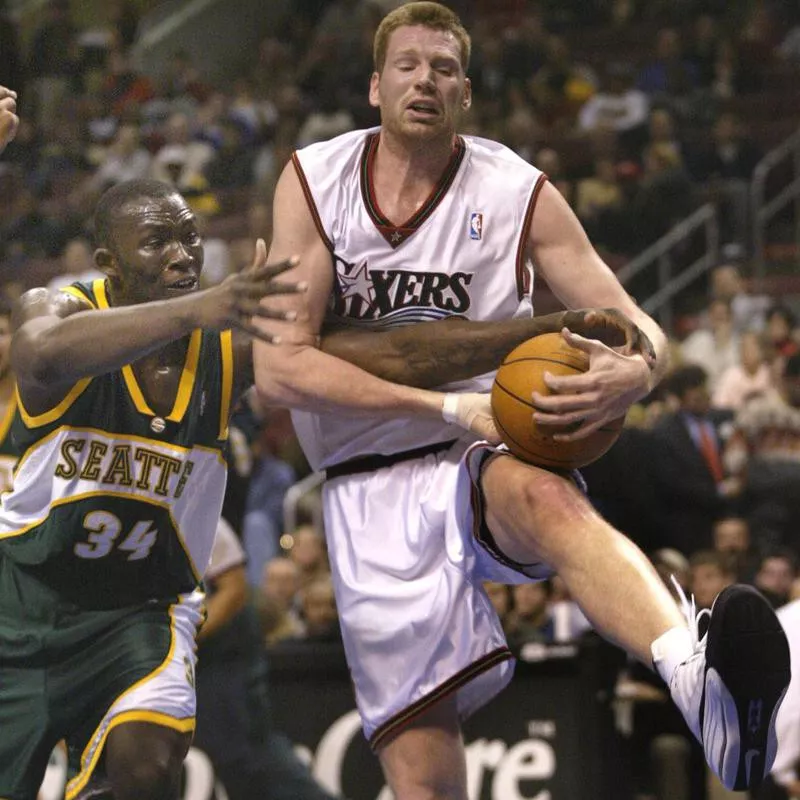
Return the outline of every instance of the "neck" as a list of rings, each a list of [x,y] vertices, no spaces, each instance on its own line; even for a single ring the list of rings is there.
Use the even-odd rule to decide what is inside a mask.
[[[391,175],[393,184],[402,192],[402,188],[436,181],[445,169],[452,155],[456,137],[454,133],[447,133],[433,139],[419,140],[395,135],[384,128],[381,132],[376,155],[376,173],[384,175]]]

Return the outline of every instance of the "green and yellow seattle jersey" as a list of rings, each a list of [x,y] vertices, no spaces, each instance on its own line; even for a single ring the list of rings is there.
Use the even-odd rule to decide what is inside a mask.
[[[83,609],[111,609],[153,600],[167,600],[196,588],[209,560],[224,494],[227,472],[224,454],[233,381],[233,357],[231,332],[193,331],[174,405],[167,417],[158,417],[148,405],[131,367],[77,382],[54,409],[32,416],[20,401],[13,434],[20,455],[12,491],[4,496],[0,516],[0,555],[55,592],[66,602]],[[103,279],[87,284],[74,284],[65,290],[86,300],[99,310],[110,307]]]
[[[17,409],[16,391],[10,398],[0,421],[0,493],[10,490],[13,480],[13,473],[17,460],[17,450],[11,432],[12,425]]]

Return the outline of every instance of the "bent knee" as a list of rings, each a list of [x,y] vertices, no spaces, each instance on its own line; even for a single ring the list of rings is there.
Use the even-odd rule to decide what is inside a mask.
[[[569,477],[527,465],[515,459],[504,457],[496,459],[488,465],[482,476],[482,484],[487,507],[490,513],[501,521],[525,520],[527,524],[538,521],[551,522],[556,518],[561,518],[565,521],[591,513],[591,506],[583,493]]]

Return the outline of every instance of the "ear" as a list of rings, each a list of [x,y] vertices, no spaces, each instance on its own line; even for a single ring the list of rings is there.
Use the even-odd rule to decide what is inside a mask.
[[[377,108],[380,106],[380,97],[379,88],[380,74],[377,72],[373,72],[370,79],[369,98],[369,102],[372,107]]]
[[[469,78],[465,78],[464,91],[464,96],[462,100],[462,107],[464,111],[468,110],[471,106],[472,102],[472,91],[471,82]]]
[[[115,279],[119,279],[120,273],[116,259],[111,251],[107,248],[98,248],[94,253],[93,260],[96,267],[110,278]]]

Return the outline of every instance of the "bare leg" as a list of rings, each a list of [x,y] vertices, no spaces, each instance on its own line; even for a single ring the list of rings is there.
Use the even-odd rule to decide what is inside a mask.
[[[511,559],[526,564],[543,561],[557,571],[584,612],[599,632],[648,665],[652,662],[651,645],[662,634],[675,627],[685,627],[685,622],[676,604],[648,559],[630,540],[610,526],[592,507],[584,495],[569,480],[506,456],[492,458],[483,471],[482,483],[487,507],[487,522],[500,550]]]
[[[175,800],[178,796],[182,764],[191,743],[191,733],[182,733],[161,725],[145,722],[126,722],[110,732],[106,746],[106,771],[116,800]]]
[[[448,696],[424,712],[380,749],[378,753],[385,777],[397,800],[467,800],[466,762],[463,741],[458,721],[455,696]]]

